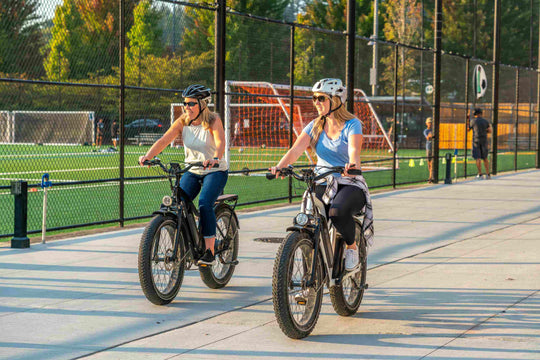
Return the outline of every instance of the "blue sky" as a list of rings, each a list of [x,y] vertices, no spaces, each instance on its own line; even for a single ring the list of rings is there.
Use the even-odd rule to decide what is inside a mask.
[[[38,12],[38,13],[42,18],[42,20],[54,18],[54,12],[57,5],[59,5],[63,4],[63,0],[40,0],[39,2],[40,6]]]

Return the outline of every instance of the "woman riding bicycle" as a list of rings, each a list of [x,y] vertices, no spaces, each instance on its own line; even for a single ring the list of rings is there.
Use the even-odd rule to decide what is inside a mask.
[[[317,167],[326,167],[341,166],[345,167],[344,177],[335,173],[331,178],[327,178],[326,183],[316,186],[316,194],[327,206],[327,214],[347,245],[345,256],[345,266],[348,271],[355,269],[359,263],[359,257],[355,237],[355,224],[353,216],[365,207],[365,213],[364,226],[366,238],[370,242],[373,233],[371,203],[368,188],[362,176],[353,176],[348,174],[349,169],[360,169],[360,154],[363,140],[362,123],[344,107],[346,92],[340,79],[322,79],[313,86],[313,101],[319,116],[308,124],[296,140],[292,147],[283,157],[276,166],[269,169],[276,176],[280,169],[294,163],[310,145],[315,149],[317,156]]]
[[[200,223],[206,247],[206,253],[197,261],[197,265],[212,265],[215,260],[214,247],[216,235],[216,219],[213,206],[215,201],[222,192],[226,184],[228,176],[228,164],[223,157],[225,149],[225,136],[223,126],[218,114],[209,111],[208,104],[211,97],[211,90],[203,85],[194,84],[186,88],[183,92],[185,111],[171,127],[148,151],[146,155],[139,157],[139,162],[142,166],[145,160],[150,160],[171,143],[181,133],[185,152],[185,163],[202,162],[205,168],[192,168],[181,177],[180,186],[188,195],[192,201],[200,192],[199,201]]]

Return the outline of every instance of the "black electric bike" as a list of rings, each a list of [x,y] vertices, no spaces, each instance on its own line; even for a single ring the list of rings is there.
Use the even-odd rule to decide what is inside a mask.
[[[205,252],[205,243],[197,222],[200,213],[187,195],[179,186],[182,175],[193,167],[202,167],[203,163],[185,163],[183,168],[180,163],[169,163],[167,167],[158,158],[149,161],[145,161],[143,165],[158,166],[166,173],[171,187],[172,195],[163,198],[160,210],[153,212],[154,216],[143,232],[140,244],[138,258],[138,268],[140,283],[143,291],[148,300],[157,305],[169,304],[176,296],[181,286],[184,275],[184,271],[190,269]],[[208,287],[216,289],[224,287],[232,277],[237,261],[239,242],[239,222],[234,210],[239,195],[229,194],[219,196],[214,207],[217,223],[215,249],[216,260],[212,266],[203,265],[199,266],[200,275],[203,281]]]
[[[345,267],[344,254],[345,244],[327,216],[324,203],[315,196],[315,183],[333,173],[343,173],[344,167],[333,167],[323,168],[324,172],[317,175],[313,168],[302,169],[298,173],[292,165],[280,170],[280,176],[290,176],[306,183],[307,187],[303,195],[300,212],[294,217],[293,226],[286,229],[288,233],[277,253],[273,271],[272,289],[274,312],[281,330],[291,338],[298,339],[308,336],[314,328],[318,319],[322,303],[324,284],[328,287],[333,308],[339,315],[350,316],[356,313],[363,298],[364,290],[368,288],[366,281],[367,271],[367,247],[362,228],[363,213],[354,216],[356,226],[355,239],[359,254],[359,266],[352,271],[347,271]],[[361,175],[361,170],[353,169],[348,172],[353,175]],[[276,176],[268,172],[267,178],[271,180]]]

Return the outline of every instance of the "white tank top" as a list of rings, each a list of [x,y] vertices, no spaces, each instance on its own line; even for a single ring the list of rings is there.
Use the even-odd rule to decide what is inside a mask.
[[[212,160],[214,157],[216,146],[214,139],[210,130],[205,130],[201,123],[200,125],[183,126],[182,136],[185,153],[185,162],[191,163],[192,162],[202,162],[205,160]],[[189,171],[195,174],[202,175],[217,171],[224,171],[228,169],[228,165],[225,159],[220,159],[219,163],[219,167],[205,170],[202,168],[191,168]]]

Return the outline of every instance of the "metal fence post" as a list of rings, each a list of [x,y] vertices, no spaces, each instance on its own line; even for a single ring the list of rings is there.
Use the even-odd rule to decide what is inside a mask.
[[[354,64],[356,24],[355,19],[355,12],[356,0],[348,0],[347,5],[347,28],[346,71],[347,104],[347,109],[350,113],[354,113]]]
[[[120,47],[119,51],[120,73],[120,88],[119,111],[120,148],[119,161],[119,223],[122,228],[124,225],[125,186],[125,176],[124,169],[125,165],[124,161],[125,151],[125,133],[124,129],[125,123],[125,0],[119,0],[120,5],[119,34]]]
[[[536,162],[535,167],[540,170],[540,59],[539,57],[537,67],[537,95],[536,120],[537,118],[536,125]],[[540,50],[540,36],[539,38],[539,52]],[[539,35],[540,33],[540,21],[539,23]]]
[[[214,86],[216,93],[216,112],[219,114],[223,122],[224,117],[224,102],[225,96],[224,92],[225,76],[225,47],[226,25],[226,0],[217,0],[217,7],[215,15],[215,53],[214,74],[215,72],[214,81]]]
[[[516,107],[515,128],[515,144],[514,165],[514,170],[517,171],[518,167],[518,150],[519,120],[519,89],[520,73],[519,68],[516,68],[516,82],[515,95]]]
[[[452,154],[451,153],[447,153],[445,154],[446,166],[446,174],[444,183],[447,184],[452,184],[451,169],[452,158]]]
[[[396,186],[396,178],[397,156],[397,138],[396,134],[397,130],[397,119],[398,105],[397,101],[398,91],[398,59],[399,44],[395,44],[394,49],[394,84],[393,97],[394,95],[393,104],[393,122],[391,126],[393,130],[391,135],[392,135],[393,150],[392,175],[392,187],[395,188]]]
[[[500,0],[495,0],[494,7],[494,30],[493,54],[492,97],[492,147],[493,151],[492,168],[492,174],[497,175],[497,164],[498,142],[498,117],[499,95],[499,79],[500,57],[500,28],[501,8]]]
[[[441,71],[441,66],[442,18],[442,13],[443,9],[442,4],[442,0],[437,0],[435,6],[435,29],[434,50],[435,48],[434,57],[434,68],[433,75],[434,79],[433,112],[433,131],[434,135],[433,140],[433,155],[432,178],[436,184],[438,183],[439,175],[439,146],[440,138],[439,134],[440,128],[440,93]]]
[[[14,196],[14,236],[11,240],[11,248],[30,248],[30,243],[29,239],[27,236],[27,209],[28,187],[28,183],[24,181],[11,181],[11,192]]]
[[[464,144],[464,178],[467,178],[467,141],[469,112],[469,80],[470,62],[470,58],[466,58],[465,81],[465,121]]]
[[[292,148],[293,142],[293,130],[294,122],[293,124],[294,108],[294,88],[295,80],[294,76],[295,68],[295,26],[296,25],[292,24],[290,30],[290,73],[289,77],[290,85],[290,96],[289,119],[289,137],[288,141],[289,149]],[[291,203],[293,195],[292,192],[292,177],[288,176],[288,189],[289,203]]]

